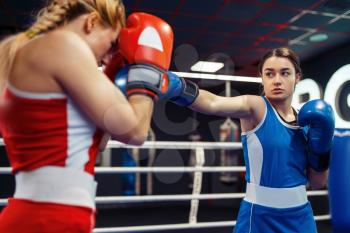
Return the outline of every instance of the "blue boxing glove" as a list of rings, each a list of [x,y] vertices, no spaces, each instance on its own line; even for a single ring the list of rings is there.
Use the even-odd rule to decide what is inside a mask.
[[[331,149],[333,140],[335,125],[334,115],[332,107],[327,103],[320,99],[312,100],[303,105],[299,112],[298,117],[298,124],[303,127],[306,134],[309,149],[308,160],[310,165],[314,170],[319,171],[323,171],[327,170],[329,166],[330,154]]]
[[[169,71],[168,70],[168,75],[169,83],[167,91],[159,96],[162,99],[168,99],[173,102],[181,106],[188,106],[192,104],[198,96],[199,92],[198,86],[193,82],[180,77],[173,73]]]
[[[168,86],[167,90],[163,93],[159,94],[159,98],[165,100],[169,100],[181,106],[188,106],[192,104],[198,96],[199,92],[198,86],[194,83],[188,80],[186,80],[169,71],[168,74]],[[117,87],[126,95],[126,87],[128,82],[128,78],[129,66],[125,66],[125,67],[118,71],[115,77],[114,82]]]
[[[128,76],[129,68],[127,65],[117,72],[117,73],[114,80],[114,84],[122,91],[125,96],[126,96],[126,90],[127,80]]]

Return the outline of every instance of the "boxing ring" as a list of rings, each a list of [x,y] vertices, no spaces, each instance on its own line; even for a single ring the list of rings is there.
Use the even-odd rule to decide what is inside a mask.
[[[109,141],[107,145],[108,149],[119,148],[159,149],[180,150],[194,150],[196,159],[195,166],[187,167],[95,167],[96,174],[120,174],[133,172],[134,173],[194,173],[193,186],[192,194],[174,195],[158,195],[136,196],[97,196],[95,200],[97,205],[106,204],[131,203],[135,203],[171,201],[181,201],[186,200],[190,201],[190,210],[188,214],[188,221],[186,222],[175,224],[149,225],[95,228],[93,233],[122,232],[137,232],[160,231],[183,229],[191,229],[225,227],[231,227],[235,225],[237,221],[198,222],[197,217],[200,200],[236,199],[240,199],[244,197],[246,193],[224,193],[202,194],[201,191],[202,187],[203,173],[230,172],[245,172],[245,166],[204,166],[205,160],[204,151],[216,149],[227,150],[241,150],[243,145],[239,142],[189,142],[167,141],[147,141],[141,146],[132,146],[120,143],[116,141]],[[323,196],[328,195],[328,190],[320,190],[318,191],[308,191],[307,196]],[[315,221],[331,220],[330,214],[324,215],[315,215]],[[0,167],[0,174],[11,174],[11,167]],[[0,199],[0,206],[7,205],[7,199]],[[0,145],[5,146],[1,138]]]

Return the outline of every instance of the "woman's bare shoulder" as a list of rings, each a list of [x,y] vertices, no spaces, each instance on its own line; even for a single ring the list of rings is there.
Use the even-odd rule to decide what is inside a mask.
[[[31,63],[37,63],[40,67],[49,71],[52,71],[57,68],[66,66],[81,62],[81,60],[87,60],[91,64],[95,63],[96,60],[92,51],[86,42],[78,35],[76,33],[65,30],[55,30],[37,38],[30,42],[24,49],[28,51],[25,54]]]
[[[73,32],[66,30],[55,30],[55,31],[48,33],[41,38],[41,45],[43,50],[46,51],[57,52],[55,53],[62,54],[67,53],[71,55],[77,53],[81,53],[87,55],[93,55],[91,50],[85,41],[77,34]]]

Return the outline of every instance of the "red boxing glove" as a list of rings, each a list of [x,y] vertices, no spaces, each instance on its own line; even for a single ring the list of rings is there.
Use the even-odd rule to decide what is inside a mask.
[[[167,71],[170,65],[171,57],[173,46],[173,32],[170,26],[163,20],[155,16],[144,13],[134,13],[127,18],[126,28],[122,29],[119,35],[119,42],[118,42],[121,54],[123,55],[130,65],[130,69],[128,74],[127,95],[140,94],[146,95],[152,98],[157,98],[159,94],[167,91],[168,83]]]
[[[151,64],[164,70],[168,70],[169,69],[173,47],[173,32],[169,24],[157,17],[146,13],[133,13],[127,18],[126,27],[121,30],[119,36],[119,47],[123,56],[126,58],[129,64]]]
[[[124,59],[119,50],[116,50],[112,56],[108,59],[108,63],[105,66],[103,70],[104,72],[109,78],[112,82],[115,82],[115,79],[117,74],[125,65]]]

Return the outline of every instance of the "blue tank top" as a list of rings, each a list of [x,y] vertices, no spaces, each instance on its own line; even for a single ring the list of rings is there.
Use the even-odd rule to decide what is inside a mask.
[[[300,185],[305,185],[307,181],[306,175],[307,159],[307,144],[302,129],[298,126],[290,125],[283,121],[276,111],[265,97],[262,97],[266,106],[265,114],[262,120],[253,130],[242,133],[242,140],[246,170],[246,181],[252,183],[266,187],[279,188],[283,188],[294,187]]]

